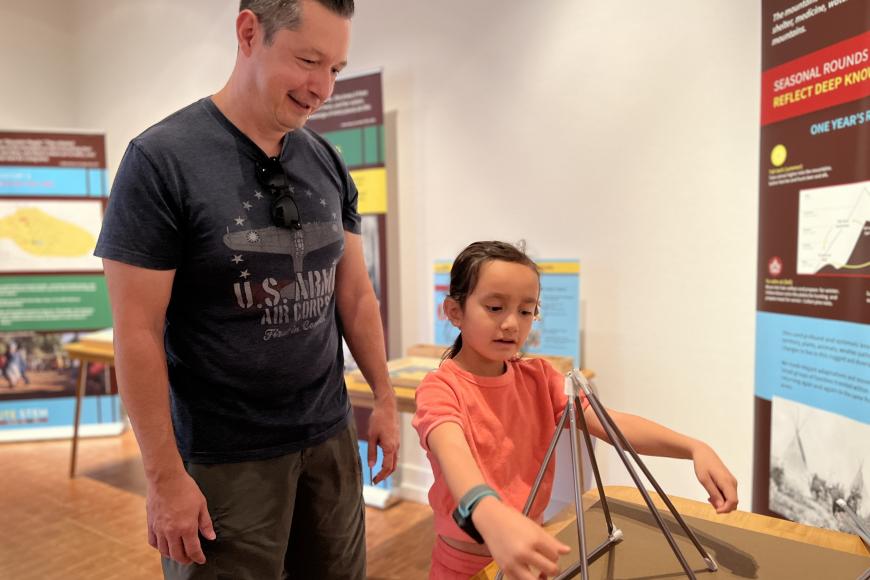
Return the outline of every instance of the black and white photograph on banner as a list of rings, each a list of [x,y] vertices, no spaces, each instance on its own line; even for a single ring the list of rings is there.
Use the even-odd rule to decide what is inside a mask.
[[[775,396],[772,407],[772,433],[771,437],[770,504],[773,511],[791,520],[807,524],[851,533],[854,529],[837,504],[838,500],[844,500],[847,506],[865,521],[870,521],[870,489],[867,484],[870,480],[870,426],[842,416]]]

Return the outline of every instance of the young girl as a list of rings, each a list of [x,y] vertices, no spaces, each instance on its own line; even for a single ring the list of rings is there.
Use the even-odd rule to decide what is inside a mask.
[[[539,272],[535,263],[516,247],[502,242],[475,242],[462,251],[453,264],[449,293],[443,305],[448,318],[461,332],[439,369],[429,374],[415,391],[417,409],[413,422],[433,469],[435,481],[428,495],[434,512],[436,539],[429,579],[469,578],[494,559],[511,579],[537,579],[539,573],[557,575],[557,559],[569,549],[541,528],[542,515],[552,492],[554,468],[552,461],[528,518],[521,513],[558,421],[566,405],[563,376],[542,359],[518,359],[518,353],[528,335],[537,312],[540,290]],[[697,477],[710,495],[709,500],[719,513],[732,511],[737,505],[736,480],[709,446],[637,416],[607,410],[638,453],[692,459]],[[608,440],[599,421],[584,399],[583,411],[591,435]]]

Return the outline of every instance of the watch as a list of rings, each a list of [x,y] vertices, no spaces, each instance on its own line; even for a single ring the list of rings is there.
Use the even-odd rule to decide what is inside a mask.
[[[474,525],[471,516],[478,503],[486,496],[492,496],[500,500],[499,495],[488,485],[482,484],[474,487],[464,494],[452,514],[452,516],[458,527],[478,543],[483,545],[484,541]]]

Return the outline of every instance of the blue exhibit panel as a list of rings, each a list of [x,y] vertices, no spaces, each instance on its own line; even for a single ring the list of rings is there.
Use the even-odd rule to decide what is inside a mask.
[[[458,332],[446,318],[443,312],[443,302],[449,290],[449,285],[450,279],[449,272],[436,272],[434,278],[434,310],[433,314],[434,326],[434,342],[437,344],[447,345],[452,344],[458,334]]]
[[[108,195],[107,176],[106,170],[102,169],[87,169],[88,189],[88,195],[95,196],[104,197]]]
[[[541,280],[541,308],[540,319],[533,324],[540,331],[540,345],[526,347],[529,353],[553,354],[572,357],[577,368],[581,367],[579,336],[581,325],[579,310],[580,300],[580,282],[578,274],[543,274]]]
[[[6,166],[1,166],[0,171],[0,196],[90,196],[101,197],[107,195],[106,174],[104,169],[73,168],[59,167]]]
[[[383,459],[383,453],[381,449],[377,447],[377,459],[373,469],[369,468],[367,459],[368,455],[368,442],[364,440],[358,441],[362,473],[363,485],[370,486],[371,476],[380,472]],[[392,489],[392,476],[388,476],[385,480],[374,485],[373,487],[385,489]]]
[[[865,423],[870,423],[870,393],[867,366],[870,350],[870,326],[863,324],[765,312],[757,312],[756,349],[757,354],[755,374],[756,396],[769,400],[776,396],[841,415]]]
[[[72,426],[74,421],[75,397],[61,397],[12,401],[0,403],[0,430]],[[89,395],[83,399],[80,425],[114,423],[120,421],[119,395]]]

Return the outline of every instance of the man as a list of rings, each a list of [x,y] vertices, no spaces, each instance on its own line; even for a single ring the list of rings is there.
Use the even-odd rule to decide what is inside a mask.
[[[355,187],[337,153],[323,139],[303,128],[307,118],[331,96],[336,75],[346,64],[353,0],[242,0],[236,23],[238,51],[234,70],[222,91],[180,110],[131,141],[117,174],[96,253],[103,258],[114,318],[116,363],[121,393],[141,449],[147,480],[148,542],[161,552],[166,578],[363,578],[365,574],[364,511],[355,427],[343,379],[342,335],[373,390],[376,402],[370,421],[370,466],[378,444],[384,452],[383,468],[374,479],[380,482],[395,469],[398,444],[397,410],[388,377],[378,306],[364,265]]]

